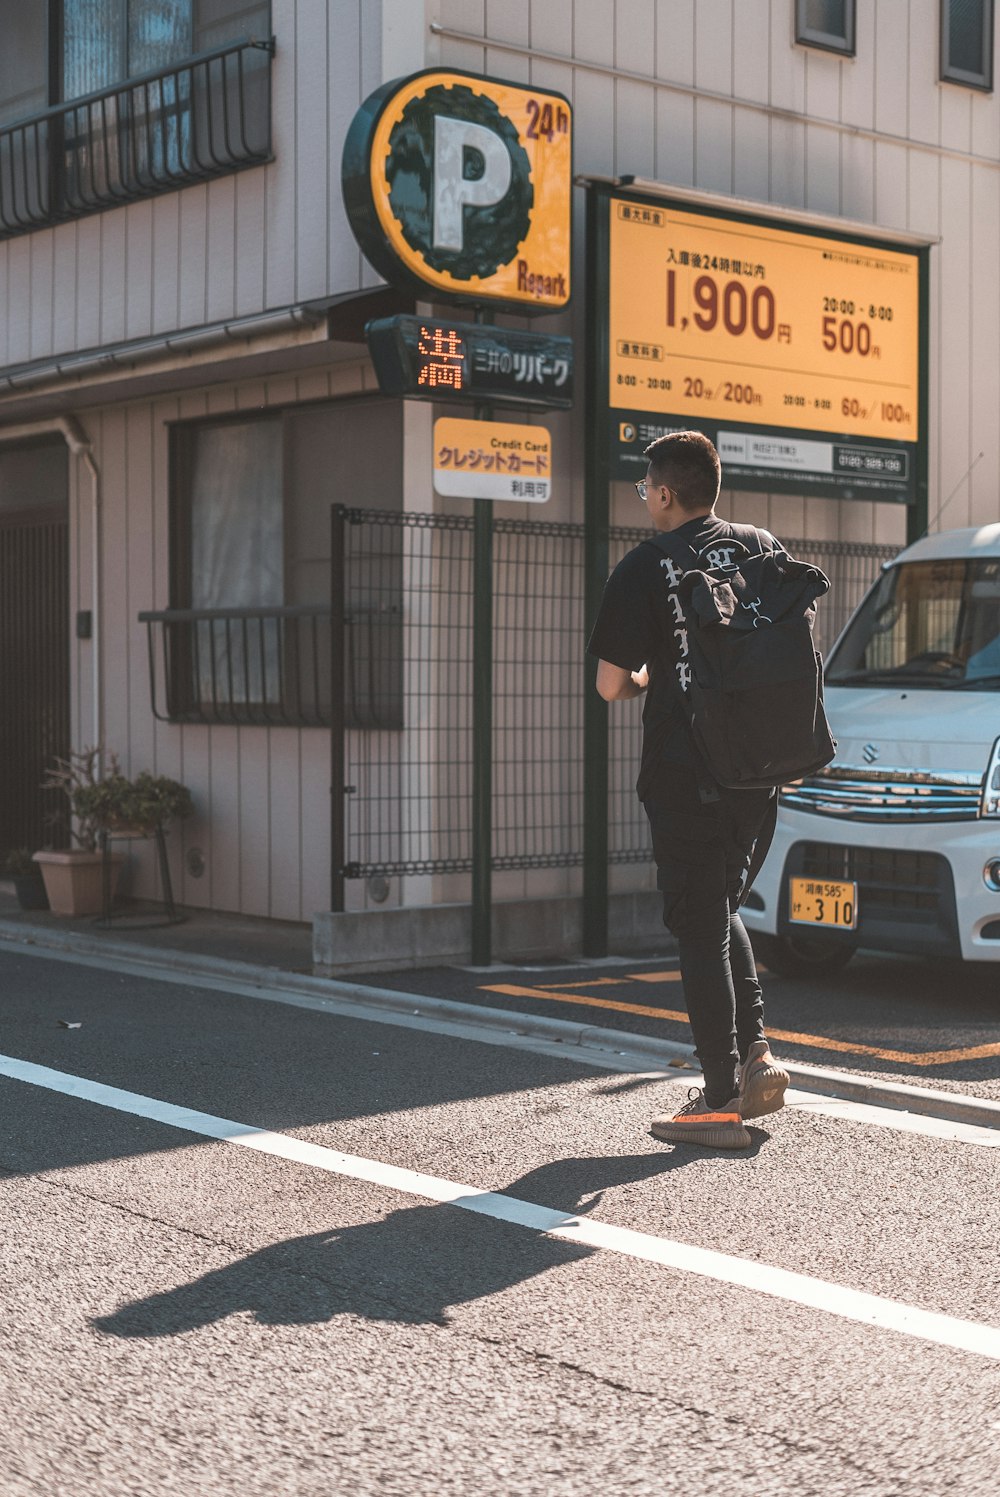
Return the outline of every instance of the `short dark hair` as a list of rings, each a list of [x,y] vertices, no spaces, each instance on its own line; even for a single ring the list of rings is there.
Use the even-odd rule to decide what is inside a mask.
[[[721,463],[715,446],[703,433],[692,430],[668,433],[655,440],[644,451],[654,483],[664,485],[673,491],[683,509],[695,510],[713,507],[718,497],[721,483]]]

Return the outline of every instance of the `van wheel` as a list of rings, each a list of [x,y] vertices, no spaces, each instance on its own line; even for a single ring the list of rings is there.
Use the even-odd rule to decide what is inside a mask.
[[[844,968],[855,954],[856,946],[839,941],[830,941],[818,936],[800,935],[784,937],[754,933],[752,943],[755,955],[766,969],[778,975],[791,977],[839,971]]]

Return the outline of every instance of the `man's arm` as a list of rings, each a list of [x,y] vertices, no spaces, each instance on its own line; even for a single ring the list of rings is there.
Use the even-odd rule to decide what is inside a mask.
[[[596,683],[598,692],[605,701],[627,700],[638,696],[648,685],[648,671],[645,665],[637,672],[632,672],[599,658],[597,670]]]

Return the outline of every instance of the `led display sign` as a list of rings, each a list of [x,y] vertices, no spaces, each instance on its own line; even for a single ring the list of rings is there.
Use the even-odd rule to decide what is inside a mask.
[[[404,315],[370,322],[365,333],[381,392],[394,396],[562,408],[570,408],[573,396],[573,344],[570,338],[449,320]]]

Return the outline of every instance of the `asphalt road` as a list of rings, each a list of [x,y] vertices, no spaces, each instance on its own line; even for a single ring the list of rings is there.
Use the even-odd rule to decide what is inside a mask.
[[[761,968],[766,1020],[776,1051],[788,1058],[880,1078],[1000,1100],[1000,968],[995,964],[934,963],[862,952],[843,971],[800,978],[780,977]],[[472,1004],[543,1015],[691,1043],[676,955],[632,961],[618,959],[565,966],[554,963],[484,969],[450,967],[367,975],[363,982]]]
[[[0,955],[1,1054],[32,1065],[31,1081],[0,1074],[2,1292],[0,1489],[6,1497],[117,1497],[121,1494],[330,1494],[617,1494],[993,1496],[1000,1417],[999,1150],[791,1108],[753,1128],[754,1148],[736,1156],[658,1144],[646,1133],[650,1114],[683,1098],[685,1080],[609,1073],[562,1059],[6,952]],[[856,1318],[859,1293],[874,1296],[893,1326]],[[957,1328],[978,1350],[944,1344]],[[238,1133],[220,1118],[270,1132]]]

